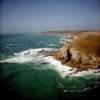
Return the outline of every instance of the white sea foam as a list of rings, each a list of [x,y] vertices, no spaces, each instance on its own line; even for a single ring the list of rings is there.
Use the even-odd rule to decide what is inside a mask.
[[[45,55],[44,55],[39,52],[47,51],[51,51],[54,49],[50,48],[41,48],[37,49],[29,49],[18,53],[14,53],[14,56],[8,58],[4,60],[1,60],[0,62],[4,62],[15,63],[22,63],[33,62],[36,61],[34,62],[38,61],[37,62],[39,61],[43,61]]]
[[[7,45],[11,46],[20,45],[26,45],[24,44],[13,44],[11,43]]]
[[[57,71],[62,77],[64,77],[70,73],[68,72],[72,72],[70,71],[71,67],[63,65],[62,65],[60,61],[54,59],[53,57],[49,56],[47,57],[45,57],[45,61],[51,64],[52,66],[53,64],[52,69],[53,69]]]
[[[56,46],[56,44],[54,44],[50,43],[52,44],[47,44],[47,46],[52,47]]]
[[[59,43],[64,44],[67,42],[70,42],[72,40],[68,35],[64,35],[60,37],[62,38],[59,39]]]
[[[70,76],[78,77],[80,76],[84,76],[92,74],[93,76],[93,74],[96,75],[100,75],[100,73],[97,72],[100,72],[99,70],[95,70],[83,71],[75,73],[73,72],[77,70],[77,69],[70,70],[72,69],[72,68],[68,66],[63,65],[62,63],[61,65],[61,62],[55,59],[51,56],[47,56],[44,54],[48,52],[46,51],[53,51],[56,49],[48,48],[40,48],[38,49],[29,49],[22,52],[16,53],[16,55],[11,57],[4,60],[1,60],[0,62],[4,62],[15,63],[25,63],[30,62],[43,64],[47,64],[50,66],[48,67],[45,65],[45,68],[44,66],[40,68],[35,68],[38,70],[45,70],[52,69],[59,73],[61,77],[64,77],[69,75]]]

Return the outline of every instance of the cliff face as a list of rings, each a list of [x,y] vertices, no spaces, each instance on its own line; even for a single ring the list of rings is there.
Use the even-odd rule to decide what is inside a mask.
[[[65,64],[70,58],[70,54],[69,51],[68,44],[65,44],[64,47],[63,47],[57,51],[53,54],[55,59],[59,60],[63,63],[61,64]]]
[[[74,40],[69,43],[65,44],[63,47],[56,52],[54,54],[54,58],[62,62],[62,64],[65,64],[70,66],[73,67],[83,70],[94,69],[96,69],[100,67],[100,34],[96,34],[96,35],[92,33],[88,33],[90,34],[85,34],[85,35],[83,38],[81,34],[79,38],[77,35],[77,39]]]

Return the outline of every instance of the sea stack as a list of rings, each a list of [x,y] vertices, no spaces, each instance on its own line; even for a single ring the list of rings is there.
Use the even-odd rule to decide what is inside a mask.
[[[54,58],[60,61],[61,61],[61,63],[72,67],[75,68],[79,69],[80,70],[96,69],[100,68],[100,32],[79,32],[81,33],[73,34],[72,38],[73,37],[72,41],[68,42],[70,43],[65,43],[63,47],[62,48],[58,50],[53,54]]]

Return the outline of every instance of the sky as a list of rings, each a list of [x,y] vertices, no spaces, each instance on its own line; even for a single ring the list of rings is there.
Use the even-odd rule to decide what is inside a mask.
[[[2,0],[2,1],[0,0],[0,21],[1,31],[0,33],[15,33],[40,32],[54,30],[91,30],[100,29],[100,0]]]

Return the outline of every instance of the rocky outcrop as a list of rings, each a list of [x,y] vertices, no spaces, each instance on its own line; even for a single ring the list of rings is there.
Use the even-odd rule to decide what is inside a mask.
[[[77,38],[79,39],[73,39],[71,42],[67,43],[60,49],[53,54],[55,59],[56,59],[62,62],[62,64],[65,64],[70,66],[73,67],[77,68],[81,70],[96,69],[100,67],[100,34],[96,34],[96,35],[92,33],[88,33],[90,34],[84,34],[86,35],[82,38],[83,35],[78,38],[78,35]]]
[[[53,54],[54,58],[61,61],[63,63],[61,64],[65,64],[68,60],[69,61],[71,56],[69,52],[68,45],[69,44],[65,44],[63,48],[60,49]]]

